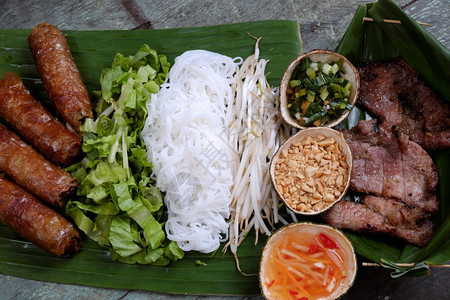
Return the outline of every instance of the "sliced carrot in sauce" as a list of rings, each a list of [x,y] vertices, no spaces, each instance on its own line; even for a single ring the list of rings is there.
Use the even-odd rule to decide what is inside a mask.
[[[268,282],[267,286],[271,288],[270,292],[274,294],[279,294],[292,299],[315,299],[325,297],[332,293],[344,278],[345,270],[342,270],[344,264],[342,263],[346,258],[343,251],[339,247],[336,242],[326,235],[322,233],[318,235],[302,235],[300,242],[295,235],[287,236],[280,244],[273,245],[275,250],[268,261],[267,269],[268,278],[275,278]],[[320,251],[323,255],[317,256]],[[303,251],[307,248],[307,252]],[[331,291],[327,290],[331,287]]]

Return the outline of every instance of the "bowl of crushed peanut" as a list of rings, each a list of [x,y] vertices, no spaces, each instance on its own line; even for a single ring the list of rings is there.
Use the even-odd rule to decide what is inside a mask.
[[[315,215],[323,212],[342,199],[349,188],[352,168],[352,156],[351,151],[343,135],[339,131],[325,127],[316,127],[302,130],[286,140],[273,157],[270,168],[270,173],[273,184],[277,192],[285,204],[295,213],[307,215]]]

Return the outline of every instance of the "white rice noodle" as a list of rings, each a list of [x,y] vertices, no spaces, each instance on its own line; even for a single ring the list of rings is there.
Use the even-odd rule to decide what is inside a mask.
[[[208,253],[215,251],[222,241],[228,240],[228,219],[230,215],[230,193],[233,183],[233,173],[230,167],[230,161],[234,159],[234,154],[228,143],[228,130],[231,118],[229,107],[233,106],[234,96],[233,85],[240,60],[203,50],[193,50],[184,53],[176,58],[161,89],[147,104],[149,114],[141,134],[147,149],[148,160],[152,163],[157,187],[166,193],[165,202],[168,212],[168,219],[165,225],[167,236],[170,240],[176,241],[180,248],[185,251],[193,250]]]
[[[177,242],[183,251],[194,250],[207,253],[217,250],[221,241],[228,241],[224,251],[229,247],[235,256],[238,268],[237,248],[253,227],[256,233],[271,234],[276,222],[288,223],[278,212],[278,197],[270,181],[269,167],[271,158],[282,143],[293,132],[288,132],[280,115],[275,89],[271,89],[266,80],[265,71],[267,60],[259,59],[258,40],[255,47],[255,53],[243,62],[241,58],[233,59],[219,54],[201,50],[188,51],[176,58],[175,63],[170,70],[166,82],[161,89],[147,104],[149,113],[142,136],[147,148],[148,159],[152,164],[157,187],[166,192],[165,201],[168,211],[168,220],[165,226],[168,238]]]

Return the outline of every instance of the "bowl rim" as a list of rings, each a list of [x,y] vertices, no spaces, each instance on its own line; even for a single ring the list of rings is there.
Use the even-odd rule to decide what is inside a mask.
[[[289,209],[293,212],[300,215],[309,216],[321,214],[329,209],[341,200],[346,194],[349,188],[352,174],[353,166],[353,157],[352,152],[349,145],[345,139],[343,133],[335,129],[327,127],[312,127],[305,129],[301,130],[296,133],[283,142],[274,154],[271,160],[269,168],[269,174],[271,178],[272,184],[277,194],[286,206]],[[275,164],[278,159],[281,152],[284,148],[289,147],[293,142],[301,137],[312,136],[314,137],[318,135],[323,131],[339,137],[341,140],[336,140],[345,150],[346,156],[346,161],[349,166],[348,171],[349,173],[346,181],[344,190],[338,198],[322,210],[314,211],[308,211],[306,212],[297,210],[290,205],[283,196],[278,189],[275,182],[275,178],[274,174]],[[327,138],[330,135],[324,134]],[[312,133],[316,135],[308,135],[312,132]]]
[[[287,108],[284,104],[287,101],[285,91],[294,70],[301,60],[312,55],[321,54],[328,55],[343,59],[345,64],[351,69],[355,77],[354,84],[352,84],[352,89],[354,89],[354,95],[349,99],[349,103],[353,107],[356,102],[357,98],[359,94],[360,86],[360,78],[359,73],[356,67],[350,62],[348,58],[336,52],[329,50],[315,49],[294,58],[285,70],[281,78],[278,93],[278,98],[280,105],[280,109],[283,120],[288,124],[296,128],[302,129],[313,128],[312,126],[302,126],[293,118],[291,116]],[[335,119],[331,122],[318,127],[333,127],[341,123],[345,119],[347,118],[351,111],[351,109],[345,111],[339,118]]]
[[[259,267],[258,272],[258,279],[262,296],[266,299],[268,299],[264,293],[264,285],[262,275],[263,267],[263,263],[265,259],[266,255],[268,255],[268,249],[275,239],[283,234],[285,231],[294,229],[292,227],[305,227],[310,226],[320,228],[324,228],[328,230],[334,231],[339,237],[351,253],[351,256],[347,259],[349,259],[350,266],[354,269],[348,282],[346,287],[337,295],[331,294],[323,299],[336,299],[346,294],[353,285],[355,281],[358,269],[358,263],[357,258],[353,244],[343,231],[328,224],[316,223],[309,221],[299,221],[284,225],[276,230],[272,235],[268,237],[262,250],[261,254]]]

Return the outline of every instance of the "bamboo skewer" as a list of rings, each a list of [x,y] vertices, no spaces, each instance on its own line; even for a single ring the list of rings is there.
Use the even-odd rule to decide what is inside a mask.
[[[426,264],[430,267],[431,267],[450,268],[450,264]],[[366,262],[362,262],[362,266],[376,267],[380,267],[381,265],[377,263]],[[414,263],[397,263],[395,264],[399,267],[412,267],[416,264]]]
[[[401,24],[401,21],[397,20],[388,19],[384,19],[382,20],[386,23],[397,24]],[[363,21],[367,21],[372,22],[374,21],[374,19],[369,17],[363,17]],[[432,26],[432,24],[420,22],[418,22],[419,25],[426,26]]]

